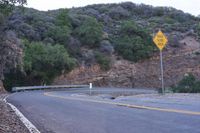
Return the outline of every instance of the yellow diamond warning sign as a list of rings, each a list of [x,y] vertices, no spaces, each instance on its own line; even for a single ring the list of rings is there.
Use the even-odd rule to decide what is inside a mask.
[[[163,50],[163,49],[166,45],[168,41],[168,39],[167,38],[161,30],[159,30],[157,34],[154,36],[153,40],[157,47],[161,50]]]

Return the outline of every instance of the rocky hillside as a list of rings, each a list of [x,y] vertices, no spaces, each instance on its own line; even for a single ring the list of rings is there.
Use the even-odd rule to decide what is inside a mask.
[[[26,8],[22,10],[21,8],[16,8],[13,12],[7,19],[4,28],[6,32],[11,34],[22,43],[17,45],[22,54],[20,67],[11,68],[3,71],[5,77],[4,84],[9,87],[14,86],[27,85],[48,84],[53,82],[55,84],[83,84],[92,82],[100,86],[116,86],[139,87],[159,87],[159,60],[158,51],[152,41],[153,35],[161,28],[163,32],[167,35],[169,42],[164,52],[164,56],[166,85],[169,86],[177,83],[185,73],[191,72],[198,76],[199,50],[200,26],[200,19],[176,9],[168,7],[154,7],[146,5],[139,5],[129,2],[118,4],[108,4],[90,5],[85,7],[68,9],[62,9],[44,12]]]

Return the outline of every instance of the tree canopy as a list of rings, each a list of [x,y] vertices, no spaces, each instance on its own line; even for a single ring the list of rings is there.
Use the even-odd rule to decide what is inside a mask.
[[[39,83],[45,82],[48,83],[57,75],[61,74],[62,72],[69,71],[75,66],[75,59],[70,57],[69,56],[68,52],[65,50],[64,46],[56,44],[57,45],[45,44],[44,44],[40,42],[34,42],[30,43],[26,41],[24,41],[25,48],[24,49],[24,67],[26,74],[33,78],[36,77],[41,80]]]
[[[5,14],[11,11],[14,6],[17,5],[23,6],[23,5],[27,3],[27,1],[25,0],[0,0],[0,11]]]

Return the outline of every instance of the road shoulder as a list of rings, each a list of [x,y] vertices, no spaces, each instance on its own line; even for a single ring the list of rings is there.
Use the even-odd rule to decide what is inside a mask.
[[[8,104],[5,103],[4,98],[8,96],[10,94],[4,93],[2,94],[0,94],[0,132],[5,133],[29,133],[28,129],[25,126],[20,120],[18,117]]]

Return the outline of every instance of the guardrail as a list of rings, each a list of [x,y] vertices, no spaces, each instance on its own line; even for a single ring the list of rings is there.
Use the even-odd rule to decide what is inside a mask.
[[[14,92],[20,91],[31,90],[35,90],[46,89],[50,89],[65,88],[89,88],[89,85],[50,85],[46,86],[31,86],[17,87],[13,87],[12,90]]]

